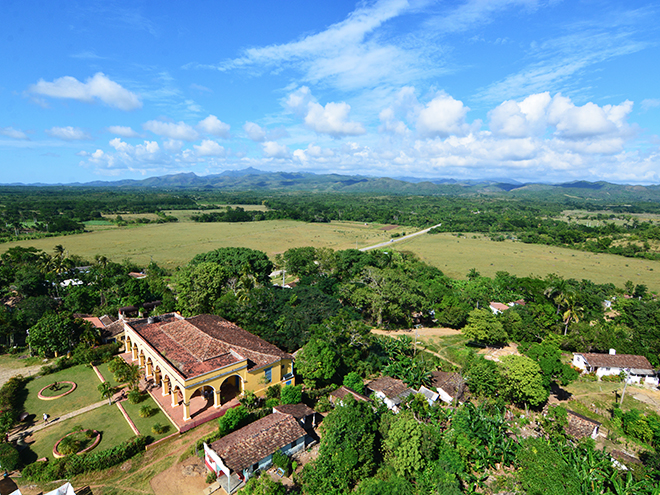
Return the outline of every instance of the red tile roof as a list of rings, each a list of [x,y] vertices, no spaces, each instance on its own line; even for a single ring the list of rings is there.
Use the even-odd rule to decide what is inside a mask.
[[[177,315],[161,315],[157,320],[145,319],[129,322],[130,326],[178,370],[183,377],[187,379],[247,359],[249,369],[258,368],[292,357],[273,345],[218,316],[212,315],[204,315],[188,318],[183,318]]]
[[[653,368],[646,357],[637,355],[617,354],[593,353],[575,353],[582,355],[590,367],[606,367],[629,368],[633,368],[643,370],[652,370]]]
[[[213,442],[210,446],[222,459],[225,464],[234,472],[239,472],[262,460],[276,451],[300,438],[305,436],[305,431],[294,417],[288,414],[271,414]]]
[[[382,392],[388,399],[394,399],[408,391],[415,394],[415,391],[411,389],[401,380],[387,376],[383,376],[367,384],[367,388],[375,392]]]
[[[341,400],[347,395],[352,395],[356,400],[363,401],[371,402],[371,399],[347,387],[342,385],[342,386],[330,393],[329,397],[331,401],[337,399]]]
[[[273,408],[273,412],[284,414],[288,414],[299,420],[311,415],[315,413],[315,411],[306,405],[302,403],[296,404],[286,404],[277,406]]]

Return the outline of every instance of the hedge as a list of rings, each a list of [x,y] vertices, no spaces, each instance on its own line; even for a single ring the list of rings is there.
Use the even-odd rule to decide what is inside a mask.
[[[90,453],[78,455],[72,455],[49,462],[36,462],[25,467],[22,472],[22,476],[29,481],[46,482],[70,478],[77,475],[92,471],[103,470],[121,463],[143,451],[148,441],[148,436],[139,436],[109,449],[95,453]]]

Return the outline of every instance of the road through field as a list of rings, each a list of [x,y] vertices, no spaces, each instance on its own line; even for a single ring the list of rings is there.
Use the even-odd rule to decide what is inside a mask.
[[[438,224],[423,230],[394,239],[390,239],[389,241],[379,243],[371,246],[365,247],[358,249],[361,251],[366,251],[383,247],[389,246],[395,243],[410,239],[414,237],[419,235],[428,233],[433,228],[441,226],[443,224]]]

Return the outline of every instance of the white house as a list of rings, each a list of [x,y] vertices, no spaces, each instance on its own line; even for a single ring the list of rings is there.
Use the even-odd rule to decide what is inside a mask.
[[[610,375],[617,375],[624,371],[626,375],[628,383],[640,383],[650,385],[658,386],[658,377],[646,357],[637,355],[617,354],[614,349],[610,349],[609,354],[595,353],[574,353],[572,365],[580,370],[584,373],[590,373],[595,372],[596,376],[600,377]]]
[[[399,404],[410,395],[418,393],[418,392],[410,388],[401,380],[387,376],[383,376],[367,384],[367,390],[383,401],[387,407],[395,413],[399,413]]]

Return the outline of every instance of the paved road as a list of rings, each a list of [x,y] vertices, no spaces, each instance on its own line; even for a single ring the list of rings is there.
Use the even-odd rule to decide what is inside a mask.
[[[438,224],[423,230],[410,234],[384,242],[374,245],[358,249],[361,251],[366,251],[379,248],[388,246],[393,244],[399,242],[409,239],[416,236],[424,234],[428,232],[433,228],[441,226],[441,224]]]

